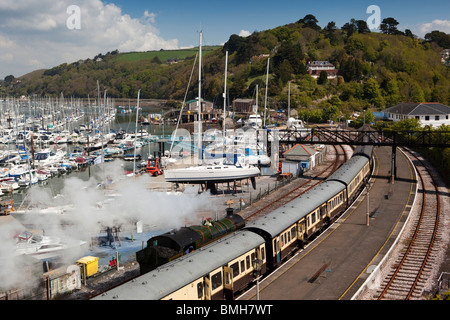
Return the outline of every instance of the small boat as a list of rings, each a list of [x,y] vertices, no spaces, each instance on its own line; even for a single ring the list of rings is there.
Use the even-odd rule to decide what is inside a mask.
[[[64,160],[65,156],[65,152],[61,150],[57,150],[54,152],[49,149],[43,149],[36,153],[34,160],[34,164],[39,168],[44,168],[44,167],[58,163],[63,160]]]
[[[0,179],[0,181],[1,191],[5,193],[6,192],[12,192],[20,188],[19,184],[11,177],[7,178]]]
[[[17,179],[17,183],[18,183],[20,187],[26,187],[39,182],[38,175],[34,169],[33,169],[23,174],[19,177]]]
[[[253,114],[255,115],[250,115],[247,121],[246,120],[246,125],[247,125],[254,128],[261,128],[262,126],[262,120],[260,115],[258,114]]]
[[[22,255],[22,254],[35,256],[40,259],[45,259],[59,255],[65,250],[68,250],[72,248],[79,247],[85,244],[86,242],[80,240],[71,245],[62,242],[59,237],[47,236],[40,235],[34,234],[28,231],[24,231],[17,236],[15,248],[15,255]]]
[[[133,160],[140,161],[141,159],[141,155],[139,154],[126,154],[123,156],[123,160],[126,161],[135,161]]]

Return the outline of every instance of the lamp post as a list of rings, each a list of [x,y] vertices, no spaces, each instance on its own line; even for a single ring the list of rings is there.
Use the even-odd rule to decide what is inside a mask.
[[[369,216],[370,212],[370,204],[369,206],[370,197],[369,192],[370,188],[370,184],[368,179],[366,179],[366,188],[367,196],[366,194],[367,200],[367,204],[366,221],[366,225],[369,226],[369,222],[370,218]]]
[[[256,290],[257,300],[259,300],[259,284],[260,274],[262,267],[263,261],[259,259],[254,259],[256,260],[253,260],[254,271],[254,275],[253,273],[256,283]]]

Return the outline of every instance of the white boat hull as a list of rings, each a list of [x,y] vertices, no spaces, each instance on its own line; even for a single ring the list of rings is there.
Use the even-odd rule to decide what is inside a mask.
[[[241,167],[230,165],[221,165],[217,166],[203,166],[184,168],[180,169],[166,170],[164,174],[166,182],[191,183],[198,183],[213,182],[218,183],[244,179],[249,178],[253,178],[260,175],[260,170],[256,167]]]

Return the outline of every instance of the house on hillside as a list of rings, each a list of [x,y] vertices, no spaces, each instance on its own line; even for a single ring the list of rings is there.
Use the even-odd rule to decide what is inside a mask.
[[[430,102],[424,103],[402,103],[394,106],[383,111],[386,119],[396,122],[401,120],[414,118],[420,120],[421,125],[424,126],[429,125],[434,127],[438,127],[442,125],[450,125],[450,107],[440,103]]]
[[[446,65],[450,65],[450,49],[446,49],[441,52],[441,62]]]
[[[337,78],[338,72],[334,65],[327,61],[309,61],[306,67],[307,71],[307,73],[312,77],[317,79],[320,75],[321,72],[324,71],[327,73],[328,79],[332,79]]]

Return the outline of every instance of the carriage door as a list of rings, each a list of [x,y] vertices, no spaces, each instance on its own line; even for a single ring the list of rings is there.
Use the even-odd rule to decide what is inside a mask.
[[[277,238],[273,240],[273,246],[276,257],[276,262],[278,265],[281,261],[281,250],[279,238],[278,236]]]
[[[233,269],[229,267],[225,266],[224,267],[223,269],[224,273],[224,294],[226,299],[229,300],[233,300]]]
[[[209,276],[208,274],[208,276],[204,278],[204,286],[205,300],[211,300],[211,282]]]

